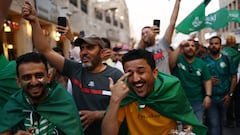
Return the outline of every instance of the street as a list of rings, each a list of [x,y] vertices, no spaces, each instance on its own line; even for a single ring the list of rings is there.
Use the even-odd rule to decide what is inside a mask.
[[[240,128],[235,128],[237,127],[233,128],[228,128],[224,127],[223,134],[224,135],[239,135],[240,133]]]

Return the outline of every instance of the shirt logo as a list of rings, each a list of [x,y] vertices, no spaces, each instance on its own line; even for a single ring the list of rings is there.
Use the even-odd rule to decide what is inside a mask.
[[[164,58],[165,58],[162,50],[161,49],[155,52],[154,53],[154,60],[158,62],[164,60]]]
[[[90,81],[88,84],[89,87],[94,87],[95,86],[94,81]]]
[[[221,69],[222,68],[226,67],[226,63],[225,62],[221,62],[220,65]]]

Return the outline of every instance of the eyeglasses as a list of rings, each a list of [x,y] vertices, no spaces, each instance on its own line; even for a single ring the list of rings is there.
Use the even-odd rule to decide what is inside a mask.
[[[192,73],[193,71],[193,69],[191,65],[189,63],[188,68],[189,73]]]

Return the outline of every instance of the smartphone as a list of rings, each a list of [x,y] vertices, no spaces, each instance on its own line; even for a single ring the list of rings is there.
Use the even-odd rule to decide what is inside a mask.
[[[160,29],[160,20],[156,19],[153,20],[153,26],[156,26],[154,27],[154,31],[156,33],[159,34],[160,31],[159,30]],[[155,28],[156,27],[156,28]]]
[[[66,21],[66,17],[58,17],[58,25],[65,27],[66,27],[67,24],[66,23],[67,19]]]
[[[159,28],[160,26],[160,20],[154,19],[153,22],[153,26],[155,26]]]

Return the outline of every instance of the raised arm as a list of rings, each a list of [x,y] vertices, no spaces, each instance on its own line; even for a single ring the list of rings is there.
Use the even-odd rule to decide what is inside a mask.
[[[3,24],[5,19],[6,19],[9,8],[11,4],[12,0],[1,0],[0,3],[0,31],[1,29]]]
[[[117,135],[119,131],[120,123],[118,120],[117,116],[119,108],[120,108],[120,104],[123,98],[128,94],[129,90],[128,86],[127,85],[124,81],[131,73],[129,72],[127,73],[126,73],[115,83],[117,84],[113,84],[113,81],[110,77],[110,82],[109,86],[112,93],[112,94],[109,105],[108,110],[106,114],[103,119],[102,126],[102,134],[105,135]]]
[[[22,14],[23,18],[24,18],[29,21],[32,27],[32,30],[33,42],[36,48],[40,53],[44,54],[47,59],[51,65],[57,69],[57,70],[62,71],[64,63],[64,57],[57,53],[58,52],[53,51],[49,43],[46,39],[46,38],[43,33],[37,16],[36,14],[36,10],[34,8],[28,0],[25,0],[24,6],[22,8]]]
[[[180,1],[182,0],[176,0],[174,8],[170,19],[170,22],[165,32],[164,37],[169,43],[171,43],[173,34],[175,27],[176,21],[178,16],[180,5]]]
[[[177,60],[178,57],[181,52],[181,48],[185,45],[183,44],[187,44],[189,42],[185,40],[183,40],[180,44],[175,50],[170,53],[169,54],[169,66],[171,71],[174,67],[175,68]]]

